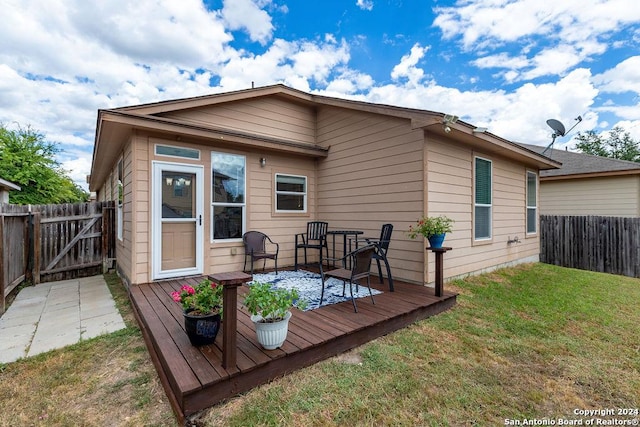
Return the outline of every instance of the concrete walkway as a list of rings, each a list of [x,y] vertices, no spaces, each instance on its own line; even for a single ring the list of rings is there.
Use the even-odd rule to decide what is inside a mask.
[[[104,334],[113,332],[125,328],[124,322],[116,307],[110,292],[102,275],[92,277],[40,284],[22,289],[7,311],[0,317],[0,363],[7,363],[69,345]]]

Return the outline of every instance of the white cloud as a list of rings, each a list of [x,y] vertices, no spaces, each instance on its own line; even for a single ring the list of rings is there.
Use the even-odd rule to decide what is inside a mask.
[[[402,57],[400,63],[394,67],[391,73],[391,77],[395,80],[399,80],[406,77],[412,85],[417,85],[424,76],[424,71],[416,66],[421,59],[422,59],[429,48],[427,47],[421,47],[420,44],[415,44],[411,49],[410,53]]]
[[[520,53],[528,55],[532,67],[523,74],[518,73],[518,79],[531,79],[542,76],[563,74],[583,61],[605,52],[609,44],[614,45],[616,41],[610,41],[610,34],[640,20],[640,10],[634,0],[567,0],[552,2],[542,2],[538,0],[479,0],[452,7],[435,8],[438,15],[434,21],[434,26],[440,28],[445,39],[459,39],[464,50],[482,52],[485,58],[499,58],[501,54],[489,55],[485,52],[519,42],[528,42],[534,37],[542,36],[546,40],[527,45]],[[491,66],[504,68],[514,71],[523,69],[520,61],[501,64],[493,62]],[[482,58],[476,61],[480,67],[492,62]],[[514,81],[514,73],[504,74]]]
[[[374,5],[373,1],[371,0],[357,0],[356,3],[357,7],[358,7],[363,10],[371,11],[373,9]]]
[[[246,30],[251,40],[258,42],[264,45],[272,38],[273,28],[271,18],[266,11],[262,10],[260,6],[255,2],[251,0],[225,0],[223,3],[222,15],[231,30]],[[270,3],[270,1],[265,1],[265,5]]]
[[[594,76],[593,80],[603,92],[618,93],[622,93],[630,91],[640,95],[640,56],[633,56],[622,61],[613,68],[608,70],[601,74]]]

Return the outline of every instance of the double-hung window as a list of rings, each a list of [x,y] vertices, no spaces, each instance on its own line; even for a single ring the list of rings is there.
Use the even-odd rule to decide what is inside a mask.
[[[491,239],[492,235],[492,161],[479,157],[475,157],[474,177],[475,181],[474,192],[474,240],[486,240]]]
[[[245,156],[226,153],[212,152],[212,239],[216,241],[234,239],[241,239],[244,232],[246,205],[246,173],[246,160]]]
[[[526,230],[527,234],[533,234],[537,232],[537,174],[533,172],[527,171],[526,204]]]
[[[275,197],[276,201],[276,212],[306,212],[307,194],[307,178],[304,176],[277,174],[275,175],[276,191]]]

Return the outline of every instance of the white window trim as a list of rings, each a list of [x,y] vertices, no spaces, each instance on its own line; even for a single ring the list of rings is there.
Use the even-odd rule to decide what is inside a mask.
[[[525,203],[526,207],[525,214],[525,231],[527,235],[534,235],[538,233],[538,200],[539,196],[538,191],[539,186],[538,175],[536,172],[531,171],[527,171],[526,176],[526,196]],[[529,185],[528,187],[529,179],[529,175],[533,175],[535,178],[535,200],[536,204],[533,206],[529,206]],[[529,231],[529,227],[528,220],[529,216],[528,214],[530,209],[535,210],[535,231],[531,232]]]
[[[210,232],[210,239],[211,243],[226,243],[243,242],[242,237],[238,238],[220,239],[215,239],[214,235],[215,231],[215,206],[234,207],[242,207],[242,230],[241,237],[246,231],[247,199],[247,157],[243,155],[239,154],[220,151],[211,151],[211,161],[210,174],[212,174],[214,165],[213,160],[214,154],[220,154],[231,155],[241,157],[244,159],[244,190],[243,188],[244,199],[244,203],[230,203],[214,202],[213,199],[214,183],[211,181],[211,195]]]
[[[275,213],[307,213],[308,187],[308,180],[307,176],[291,174],[283,173],[276,173],[274,179],[275,198],[274,202],[275,206]],[[299,178],[304,178],[304,192],[278,191],[277,187],[278,181],[278,177],[286,177],[284,176]],[[278,200],[277,196],[280,194],[287,195],[303,195],[303,205],[304,205],[302,210],[292,210],[278,209]]]
[[[116,164],[116,179],[115,194],[117,222],[117,237],[119,241],[123,241],[123,233],[124,223],[123,219],[124,193],[124,187],[123,183],[124,175],[124,162],[122,156]]]
[[[493,177],[493,160],[480,156],[474,156],[474,161],[473,165],[474,169],[473,180],[473,238],[475,242],[485,242],[493,239],[493,192],[494,188]],[[476,160],[479,159],[489,162],[491,166],[490,181],[491,191],[490,195],[491,199],[491,204],[482,204],[476,203]],[[489,207],[489,236],[485,237],[476,238],[476,216],[475,218],[476,207]]]

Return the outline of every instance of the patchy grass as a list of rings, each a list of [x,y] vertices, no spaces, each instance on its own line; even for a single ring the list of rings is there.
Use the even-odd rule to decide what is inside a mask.
[[[199,426],[401,425],[441,426],[504,425],[504,419],[574,418],[573,409],[640,408],[640,280],[533,263],[447,284],[459,293],[458,305],[449,311],[372,342],[353,351],[286,376],[201,413],[192,421]],[[122,331],[0,367],[0,425],[166,426],[177,425],[128,304],[126,292],[115,275],[106,278],[128,327]]]
[[[573,409],[640,408],[640,337],[637,326],[640,322],[640,280],[538,264],[532,264],[502,270],[447,285],[460,293],[458,305],[452,310],[362,346],[346,359],[335,358],[294,373],[209,410],[195,421],[200,425],[427,425],[504,425],[504,419],[577,418]]]
[[[107,282],[118,307],[126,322],[128,328],[117,332],[81,342],[72,346],[0,366],[0,426],[27,425],[72,425],[95,426],[113,425],[126,426],[160,426],[175,425],[175,419],[147,351],[140,332],[136,325],[126,292],[116,275],[105,275]]]

